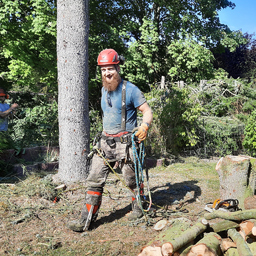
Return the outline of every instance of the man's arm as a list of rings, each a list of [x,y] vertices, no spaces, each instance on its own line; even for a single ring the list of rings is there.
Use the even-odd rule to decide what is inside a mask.
[[[147,132],[151,123],[152,123],[153,118],[153,114],[149,106],[145,101],[145,103],[138,107],[137,109],[142,112],[143,116],[143,122],[136,133],[135,136],[137,136],[140,141],[141,141],[145,140],[147,136]]]
[[[0,111],[0,117],[3,118],[7,117],[10,113],[18,107],[18,104],[16,103],[14,103],[8,110],[4,111]]]
[[[146,101],[145,104],[144,102],[141,106],[140,105],[137,109],[142,112],[143,116],[143,123],[146,123],[150,125],[152,122],[153,118],[153,114],[151,109],[147,103]]]

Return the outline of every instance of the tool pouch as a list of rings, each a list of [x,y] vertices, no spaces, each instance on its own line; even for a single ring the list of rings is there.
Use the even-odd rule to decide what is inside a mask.
[[[116,146],[116,142],[115,142],[114,138],[108,138],[106,141],[107,144],[112,148],[114,148]]]

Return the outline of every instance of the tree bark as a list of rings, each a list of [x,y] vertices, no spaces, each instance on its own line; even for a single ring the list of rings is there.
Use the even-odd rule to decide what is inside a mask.
[[[256,175],[255,162],[252,158],[245,156],[231,156],[229,155],[220,159],[216,166],[216,170],[219,174],[220,186],[220,194],[221,200],[230,199],[238,199],[240,208],[244,210],[244,202],[245,198],[253,195],[255,190],[255,179]]]
[[[211,232],[213,233],[206,233],[203,238],[199,241],[193,246],[191,248],[187,256],[198,256],[202,255],[213,256],[220,255],[221,253],[220,244],[222,239],[221,238],[218,234]]]
[[[205,219],[210,220],[216,218],[221,218],[227,220],[235,221],[239,221],[251,219],[256,219],[256,209],[252,209],[254,210],[248,210],[233,212],[225,212],[220,210],[214,211],[210,213],[206,213],[204,216]]]
[[[239,256],[253,256],[253,255],[248,245],[244,240],[242,236],[234,229],[229,229],[228,232],[228,236],[232,237],[231,238],[235,243],[237,247],[237,249]]]
[[[59,145],[60,149],[59,160],[59,171],[57,177],[60,181],[68,182],[83,181],[86,177],[86,159],[89,152],[89,137],[90,127],[88,101],[88,47],[89,25],[89,0],[78,0],[74,1],[66,0],[57,0],[57,43],[58,93],[59,129]]]
[[[148,255],[144,253],[151,253],[155,252],[156,256],[158,252],[158,249],[155,247],[158,247],[162,249],[162,245],[167,243],[172,240],[178,237],[190,227],[191,224],[192,223],[185,220],[178,220],[177,218],[177,220],[173,222],[171,226],[160,232],[158,236],[153,240],[149,242],[147,246],[143,247],[139,256]]]
[[[225,231],[231,228],[235,228],[239,226],[239,223],[238,223],[234,221],[224,220],[225,221],[220,221],[209,226],[213,229],[213,231],[216,233],[223,231]]]
[[[238,252],[238,249],[236,248],[231,248],[223,255],[228,256],[240,256]],[[253,244],[248,244],[248,245],[250,249],[254,256],[255,254],[256,256],[256,243],[251,243]]]
[[[194,225],[188,229],[183,232],[180,236],[174,237],[168,242],[163,244],[162,247],[162,254],[167,256],[171,255],[176,251],[181,248],[188,243],[193,240],[200,234],[206,230],[207,226],[201,223],[201,220]]]
[[[254,194],[254,196],[246,198],[244,202],[244,205],[245,209],[256,209],[256,197]]]

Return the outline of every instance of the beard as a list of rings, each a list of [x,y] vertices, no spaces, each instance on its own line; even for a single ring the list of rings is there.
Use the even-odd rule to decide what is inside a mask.
[[[115,73],[112,78],[111,81],[112,82],[107,82],[106,78],[104,75],[102,78],[102,84],[104,88],[108,91],[115,91],[119,84],[120,84],[121,80],[121,78],[119,74],[117,73]]]

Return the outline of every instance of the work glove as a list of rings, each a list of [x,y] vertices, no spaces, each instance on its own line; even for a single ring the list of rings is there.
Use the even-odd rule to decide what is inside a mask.
[[[138,127],[138,131],[135,133],[135,137],[136,135],[140,141],[141,141],[145,140],[147,136],[147,132],[149,128],[149,125],[146,123],[142,123],[141,126]]]

